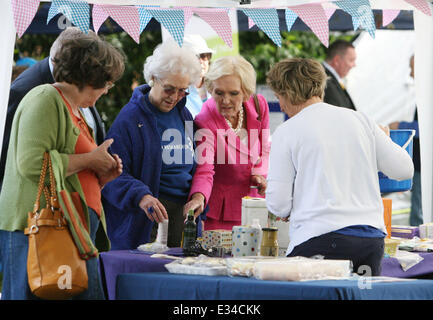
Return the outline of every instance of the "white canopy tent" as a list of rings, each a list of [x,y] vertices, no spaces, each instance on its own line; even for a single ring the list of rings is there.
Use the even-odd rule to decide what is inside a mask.
[[[415,70],[416,75],[415,84],[416,101],[418,110],[421,148],[422,182],[422,201],[424,217],[424,222],[433,222],[433,216],[433,156],[432,152],[433,136],[433,90],[431,90],[433,82],[433,29],[433,17],[416,10],[414,10],[415,40],[415,53],[416,57]],[[109,0],[87,0],[91,4],[132,5],[158,5],[162,7],[176,6],[205,7],[250,8],[284,8],[288,6],[321,3],[325,7],[331,4],[334,0],[252,0],[250,5],[240,5],[238,1],[230,0]],[[3,21],[4,28],[0,35],[0,41],[4,49],[0,49],[0,139],[2,139],[6,115],[12,69],[14,47],[16,36],[11,0],[2,0],[0,4],[0,20]],[[414,8],[408,2],[401,0],[370,0],[371,9],[413,10]],[[42,0],[46,3],[51,1]]]

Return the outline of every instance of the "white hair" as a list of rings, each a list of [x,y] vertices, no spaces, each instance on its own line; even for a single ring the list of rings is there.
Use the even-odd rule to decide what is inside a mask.
[[[152,56],[148,57],[144,65],[144,77],[147,83],[154,77],[159,79],[163,79],[171,74],[180,74],[189,76],[190,85],[197,82],[201,77],[201,67],[198,57],[191,51],[186,48],[180,47],[172,40],[168,40],[158,45],[155,49]]]

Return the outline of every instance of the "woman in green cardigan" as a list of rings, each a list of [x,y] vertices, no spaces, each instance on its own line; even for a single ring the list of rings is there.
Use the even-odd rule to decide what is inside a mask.
[[[0,197],[0,256],[3,266],[3,280],[2,299],[36,299],[31,293],[27,281],[27,262],[28,240],[23,231],[27,226],[27,213],[32,210],[36,197],[40,172],[44,152],[49,151],[57,179],[61,181],[67,191],[79,195],[83,205],[84,213],[83,224],[88,226],[95,256],[86,261],[88,276],[88,289],[77,297],[77,299],[104,299],[97,263],[97,250],[93,247],[99,222],[105,229],[105,217],[101,202],[101,189],[105,184],[120,175],[122,171],[122,163],[119,157],[108,152],[112,140],[108,140],[99,146],[94,142],[92,132],[79,108],[93,106],[100,97],[105,94],[122,75],[124,70],[124,56],[110,44],[93,35],[84,33],[76,38],[64,41],[60,50],[54,58],[54,84],[41,85],[33,89],[23,98],[14,117],[6,164],[5,176]]]

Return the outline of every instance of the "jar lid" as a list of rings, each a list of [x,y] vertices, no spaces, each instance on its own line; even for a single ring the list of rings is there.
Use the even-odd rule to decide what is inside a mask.
[[[262,231],[269,231],[274,232],[278,231],[278,228],[274,227],[266,227],[262,228]]]

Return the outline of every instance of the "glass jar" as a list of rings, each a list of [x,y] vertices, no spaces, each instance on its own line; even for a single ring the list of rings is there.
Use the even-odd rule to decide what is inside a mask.
[[[270,227],[266,228],[262,228],[262,238],[260,250],[260,254],[263,256],[273,256],[277,257],[278,255],[278,248],[279,250],[278,241],[278,228],[274,227]]]

